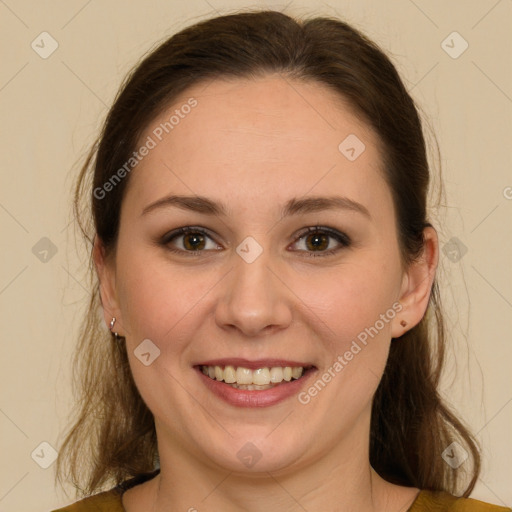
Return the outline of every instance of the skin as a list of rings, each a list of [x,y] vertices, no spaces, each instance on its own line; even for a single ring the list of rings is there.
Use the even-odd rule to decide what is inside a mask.
[[[273,75],[250,80],[217,80],[190,88],[148,127],[140,142],[192,96],[199,104],[133,169],[122,207],[119,237],[115,254],[107,259],[100,240],[96,240],[94,253],[107,325],[116,316],[115,330],[126,337],[130,364],[137,387],[155,418],[161,466],[161,475],[124,493],[123,502],[127,512],[177,510],[224,511],[313,510],[402,511],[408,508],[420,490],[392,485],[381,478],[370,466],[368,448],[371,401],[383,372],[391,342],[418,323],[425,313],[438,259],[438,241],[434,229],[425,229],[425,251],[419,260],[406,268],[400,259],[393,202],[382,172],[378,137],[337,95],[319,83],[294,81]],[[279,358],[308,362],[318,368],[311,384],[349,349],[353,339],[399,301],[403,309],[307,404],[301,404],[295,396],[268,408],[241,408],[226,404],[208,390],[191,366],[218,357]],[[364,205],[371,217],[346,209],[318,211],[282,218],[279,211],[288,199],[315,196],[341,195]],[[148,205],[170,194],[202,195],[228,206],[228,216],[211,216],[168,206],[140,215]],[[315,225],[330,227],[348,235],[353,243],[346,248],[330,237],[328,249],[339,247],[338,253],[308,258],[307,253],[320,254],[300,231]],[[186,256],[183,235],[166,246],[158,243],[166,233],[183,226],[203,227],[212,234],[199,256]],[[348,134],[356,134],[367,148],[355,161],[349,161],[337,148]],[[254,237],[264,251],[253,263],[246,263],[235,250],[246,236]],[[135,348],[147,337],[161,350],[160,356],[147,367],[134,356]],[[257,447],[262,458],[249,469],[238,459],[237,452],[249,441]],[[171,253],[170,248],[182,249],[182,254]]]

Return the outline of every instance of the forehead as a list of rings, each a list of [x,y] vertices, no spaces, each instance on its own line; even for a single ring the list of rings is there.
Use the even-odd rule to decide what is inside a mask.
[[[378,196],[389,192],[382,177],[378,138],[368,125],[358,118],[348,103],[339,95],[326,86],[317,82],[304,82],[278,76],[269,76],[256,79],[216,80],[201,83],[189,88],[151,122],[139,140],[139,146],[150,140],[152,148],[131,174],[129,189],[136,189],[138,201],[142,203],[154,200],[166,193],[185,193],[226,199],[242,208],[254,201],[277,202],[281,204],[291,197],[338,192],[368,202],[378,202]]]

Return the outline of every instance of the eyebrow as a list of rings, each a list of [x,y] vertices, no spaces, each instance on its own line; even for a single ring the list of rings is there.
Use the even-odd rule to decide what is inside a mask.
[[[337,209],[347,210],[357,212],[371,219],[371,216],[367,208],[361,204],[348,198],[339,196],[330,196],[326,197],[318,196],[311,196],[303,198],[291,198],[284,206],[281,213],[282,217],[287,217],[293,215],[312,213],[328,210]],[[162,198],[145,207],[142,212],[141,216],[145,215],[157,209],[173,207],[202,214],[214,216],[227,216],[229,210],[225,205],[202,196],[171,195]]]

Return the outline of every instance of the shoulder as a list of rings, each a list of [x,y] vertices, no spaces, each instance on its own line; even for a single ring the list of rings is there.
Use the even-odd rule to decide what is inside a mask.
[[[439,491],[431,491],[423,490],[418,495],[408,512],[500,512],[512,512],[511,508],[491,504],[470,498],[461,498],[445,492]]]
[[[118,489],[112,489],[83,499],[63,508],[51,512],[124,512],[121,498],[121,494]]]
[[[156,476],[160,472],[159,468],[149,473],[142,473],[120,483],[115,487],[107,491],[101,492],[83,499],[65,507],[50,512],[126,512],[123,506],[122,497],[124,492],[133,487],[149,480]]]

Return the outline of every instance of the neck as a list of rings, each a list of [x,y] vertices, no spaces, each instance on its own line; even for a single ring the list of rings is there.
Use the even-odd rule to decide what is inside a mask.
[[[379,501],[377,484],[380,479],[371,468],[361,468],[354,474],[349,467],[350,465],[330,471],[312,466],[298,474],[280,474],[276,472],[264,472],[248,476],[227,471],[195,470],[181,467],[179,473],[162,466],[158,484],[154,512],[169,510],[199,511],[218,510],[225,512],[238,512],[242,510],[249,512],[278,509],[283,512],[289,512],[303,510],[356,510],[360,512],[372,512],[378,509],[374,506],[375,501]]]
[[[366,431],[358,426],[336,446],[317,456],[316,461],[299,461],[286,470],[243,473],[229,471],[194,457],[175,442],[161,443],[169,439],[159,439],[159,447],[161,471],[145,491],[151,506],[145,508],[154,512],[161,512],[169,510],[198,511],[221,510],[225,512],[258,512],[278,509],[283,512],[311,510],[333,510],[367,512],[394,510],[406,510],[415,497],[417,489],[408,489],[392,485],[382,479],[370,466],[368,449],[369,421]]]

